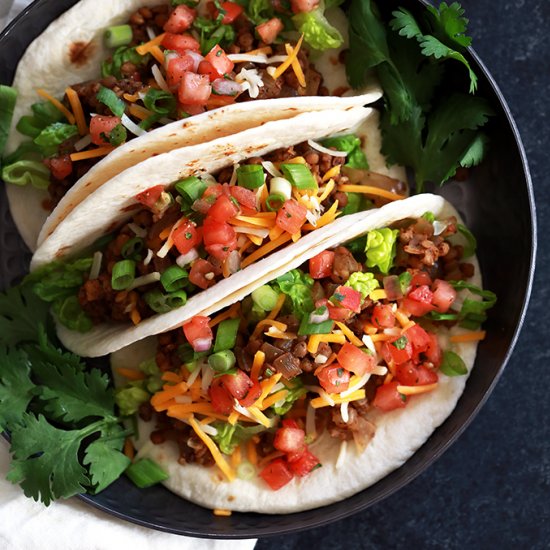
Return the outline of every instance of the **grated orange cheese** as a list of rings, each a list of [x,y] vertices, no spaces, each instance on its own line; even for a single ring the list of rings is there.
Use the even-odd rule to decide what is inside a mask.
[[[407,386],[397,385],[397,391],[403,395],[415,395],[429,392],[435,390],[438,386],[437,381],[436,383],[424,385],[414,386]]]
[[[260,411],[260,409],[254,406],[249,406],[248,410],[257,421],[261,424],[267,428],[272,428],[275,424],[275,420],[268,418],[265,414]]]
[[[136,325],[141,321],[141,316],[139,312],[135,307],[131,312],[130,317],[133,324]]]
[[[240,415],[239,414],[237,411],[232,411],[229,416],[228,419],[229,424],[234,425],[235,425],[238,420]]]
[[[408,321],[402,328],[401,332],[402,334],[406,332],[409,329],[416,325],[417,324],[413,321]]]
[[[259,380],[259,375],[262,367],[265,361],[265,353],[260,350],[255,353],[251,370],[251,379],[255,381]]]
[[[359,389],[361,390],[357,390],[345,397],[341,397],[336,394],[330,394],[329,397],[333,400],[335,404],[340,404],[357,400],[364,399],[366,394],[364,389]],[[318,397],[310,400],[310,405],[315,409],[331,405],[322,397]]]
[[[263,242],[263,238],[255,235],[249,234],[247,233],[246,235],[253,244],[257,246],[261,246]]]
[[[129,368],[118,367],[116,369],[117,373],[126,378],[134,381],[138,380],[142,380],[146,377],[144,373],[138,370]]]
[[[132,461],[135,455],[135,450],[132,442],[130,438],[128,437],[125,439],[123,451],[124,455],[128,457]]]
[[[49,94],[49,93],[42,89],[37,89],[37,94],[45,99],[54,105],[66,118],[70,124],[75,124],[75,118],[73,114],[58,100]]]
[[[291,235],[286,232],[278,238],[266,244],[259,248],[246,258],[245,258],[241,264],[241,268],[244,268],[253,263],[259,259],[280,246],[291,239]]]
[[[88,133],[88,127],[86,123],[85,117],[79,97],[77,92],[70,87],[65,89],[65,93],[68,99],[72,109],[78,129],[80,135],[83,136]]]
[[[377,301],[382,300],[387,298],[386,290],[382,289],[375,289],[369,294],[369,298],[374,301]]]
[[[223,321],[227,319],[234,318],[238,317],[240,305],[239,303],[234,303],[229,309],[215,317],[208,323],[210,328],[212,328],[217,325]]]
[[[273,394],[268,396],[264,401],[261,408],[263,410],[267,409],[280,400],[285,399],[288,394],[288,390],[284,389],[283,389]]]
[[[281,332],[285,332],[287,329],[287,325],[283,323],[270,318],[266,318],[258,322],[252,335],[252,339],[253,338],[257,337],[263,327],[268,326],[272,326]]]
[[[176,384],[181,382],[182,380],[181,376],[171,371],[167,371],[162,374],[161,378],[163,381],[172,382]]]
[[[302,34],[296,45],[292,50],[292,53],[288,55],[285,61],[280,65],[277,68],[273,73],[272,78],[275,80],[281,76],[291,65],[295,59],[296,59],[300,49],[304,36],[303,34]]]
[[[175,396],[182,395],[187,392],[188,388],[187,384],[185,382],[181,382],[174,385],[164,385],[162,390],[154,394],[151,398],[150,403],[156,410],[164,404],[174,398]]]
[[[330,180],[335,177],[335,176],[340,174],[341,169],[341,165],[335,165],[330,169],[326,172],[322,178],[322,182],[325,182]]]
[[[260,396],[252,406],[255,407],[261,408],[263,401],[271,391],[275,385],[280,379],[283,375],[281,373],[277,373],[269,378],[263,380],[259,383],[262,387],[262,392]]]
[[[247,456],[248,460],[252,465],[256,467],[258,462],[257,452],[255,443],[251,438],[247,443]]]
[[[296,233],[291,235],[292,240],[293,242],[297,242],[300,238],[301,236],[301,232],[299,231]]]
[[[375,342],[391,340],[391,339],[395,338],[395,335],[382,333],[378,333],[376,334],[372,334],[371,337],[372,341]]]
[[[297,60],[297,56],[292,62],[291,66],[301,87],[306,87],[306,82],[304,74],[301,66],[298,59]],[[285,44],[285,49],[287,54],[290,55],[293,53],[293,49],[289,44]]]
[[[329,179],[329,180],[324,191],[323,192],[318,198],[319,203],[322,203],[330,194],[333,190],[335,186],[335,183],[333,179]],[[338,165],[333,168],[339,168],[340,165]]]
[[[402,310],[398,309],[397,309],[395,313],[395,316],[398,321],[402,327],[405,327],[409,322],[409,318]]]
[[[337,212],[338,206],[338,201],[336,200],[333,204],[330,209],[325,212],[317,221],[316,226],[309,224],[305,224],[301,229],[308,230],[314,230],[329,224],[336,219],[336,217],[342,212]]]
[[[354,345],[358,347],[364,347],[362,340],[357,337],[345,324],[337,321],[335,321],[335,323],[340,329],[349,341]]]
[[[486,331],[482,330],[480,331],[470,332],[457,335],[450,336],[450,341],[453,343],[471,342],[475,341],[479,341],[484,339],[486,335]]]
[[[349,192],[369,194],[369,195],[378,196],[391,200],[402,200],[406,198],[405,196],[394,193],[377,187],[362,185],[343,184],[338,186],[339,191]]]
[[[139,55],[143,56],[147,54],[152,48],[161,44],[163,39],[164,39],[165,33],[162,33],[149,41],[136,47],[136,51]]]
[[[164,65],[165,59],[164,53],[163,52],[160,48],[159,46],[152,46],[149,53],[162,65]]]
[[[311,335],[308,341],[307,350],[311,353],[316,353],[321,342],[333,343],[337,343],[341,344],[345,343],[346,339],[344,334],[319,334],[317,335]]]
[[[241,449],[240,445],[237,445],[234,451],[231,455],[230,460],[231,460],[231,464],[235,469],[240,463],[242,458],[241,453]]]
[[[129,108],[129,113],[133,116],[140,119],[140,120],[144,120],[148,118],[153,115],[153,113],[147,109],[139,105],[132,104]]]
[[[231,510],[223,509],[215,509],[214,508],[213,513],[215,516],[224,517],[230,517],[232,514]]]
[[[263,213],[266,214],[271,214],[268,216],[264,216],[259,213],[254,216],[248,216],[238,215],[231,219],[240,222],[244,222],[245,224],[249,224],[253,227],[259,226],[271,228],[275,222],[276,217],[276,213]],[[241,225],[240,223],[237,225]]]
[[[247,55],[271,55],[273,50],[270,46],[265,46],[267,47],[263,47],[253,50],[247,52]]]
[[[283,234],[284,230],[280,227],[276,225],[270,230],[269,234],[269,238],[271,241],[275,240],[281,236]]]
[[[284,305],[286,299],[286,295],[283,293],[281,293],[278,298],[274,308],[273,308],[269,314],[268,313],[267,319],[275,319]]]
[[[96,148],[70,154],[70,157],[73,162],[94,158],[105,156],[115,149],[111,146],[103,146]]]

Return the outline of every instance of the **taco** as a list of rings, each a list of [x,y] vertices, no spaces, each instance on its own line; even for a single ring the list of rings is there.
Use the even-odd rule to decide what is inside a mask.
[[[33,249],[44,240],[77,204],[95,189],[125,169],[153,155],[235,133],[270,120],[288,118],[300,112],[372,103],[382,95],[376,84],[356,93],[367,94],[356,98],[331,97],[350,92],[340,54],[347,45],[346,18],[339,9],[331,10],[341,33],[327,21],[320,5],[309,13],[300,13],[306,6],[294,6],[276,15],[271,5],[225,2],[217,7],[205,1],[193,8],[180,3],[122,0],[99,10],[94,0],[82,0],[51,24],[29,47],[18,66],[13,85],[18,94],[3,172],[8,188],[11,209],[27,244]],[[317,54],[318,70],[310,58],[310,47],[325,53]],[[279,26],[283,18],[286,22],[284,31]],[[46,221],[46,214],[59,204]]]
[[[229,294],[248,283],[247,267],[260,261],[260,271],[268,273],[284,259],[272,260],[271,253],[295,241],[291,254],[298,255],[331,231],[330,223],[340,215],[354,224],[353,213],[377,206],[386,201],[403,198],[406,188],[402,182],[391,180],[397,187],[392,191],[368,185],[369,172],[359,138],[348,132],[369,117],[370,109],[360,108],[324,112],[321,120],[316,113],[304,113],[292,119],[268,123],[237,135],[178,150],[152,158],[126,171],[93,194],[77,207],[35,253],[32,263],[38,296],[51,302],[60,324],[59,333],[64,345],[82,356],[103,355],[148,335],[177,326],[203,308],[208,296]],[[349,169],[354,177],[362,173],[367,185],[351,184],[346,174]],[[334,138],[334,131],[346,134]]]
[[[453,411],[473,366],[478,343],[485,335],[479,328],[496,296],[481,289],[481,278],[472,239],[452,206],[439,197],[426,195],[387,205],[376,211],[359,214],[353,227],[343,219],[332,224],[333,235],[266,275],[252,279],[250,286],[212,305],[178,329],[141,341],[112,355],[112,367],[118,383],[117,401],[123,415],[138,414],[137,460],[150,459],[163,469],[158,479],[177,494],[203,506],[247,512],[290,513],[330,504],[363,490],[403,464]]]

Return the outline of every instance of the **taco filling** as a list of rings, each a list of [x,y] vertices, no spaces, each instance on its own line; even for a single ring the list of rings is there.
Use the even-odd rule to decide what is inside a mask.
[[[51,211],[66,193],[94,164],[116,147],[159,126],[229,104],[257,99],[322,95],[329,95],[323,85],[323,77],[310,62],[308,46],[320,51],[341,46],[344,38],[328,23],[318,2],[293,1],[289,4],[248,2],[209,2],[192,7],[180,2],[143,7],[129,17],[127,22],[107,29],[103,40],[112,53],[97,69],[102,78],[73,84],[67,88],[63,97],[52,97],[47,90],[39,89],[38,94],[45,100],[32,105],[32,112],[22,117],[16,127],[20,133],[31,138],[5,159],[1,178],[8,183],[23,185],[30,183],[49,192],[46,208]]]
[[[369,445],[385,415],[437,390],[441,378],[468,374],[468,367],[457,352],[463,342],[475,343],[485,336],[480,329],[486,310],[494,304],[495,295],[466,282],[474,275],[475,265],[467,261],[474,253],[471,234],[453,218],[437,220],[428,212],[423,218],[403,220],[389,227],[375,230],[343,246],[323,251],[300,267],[255,290],[247,299],[234,305],[212,318],[197,315],[180,329],[159,335],[156,357],[140,365],[140,371],[120,370],[131,381],[117,390],[117,401],[123,414],[136,414],[154,427],[149,439],[156,446],[170,441],[177,446],[179,464],[217,465],[227,480],[261,478],[267,487],[277,491],[296,477],[305,476],[324,464],[316,454],[317,442],[328,437],[345,452],[347,441],[360,453]],[[469,236],[467,247],[459,243],[457,232]]]
[[[378,186],[380,177],[360,168],[367,166],[358,137],[350,135],[327,139],[331,149],[312,141],[281,149],[224,169],[214,176],[199,173],[176,183],[170,193],[161,185],[148,189],[135,197],[136,212],[128,223],[106,237],[88,257],[62,264],[54,263],[29,276],[38,281],[34,288],[40,297],[53,303],[53,309],[61,323],[69,328],[84,332],[96,324],[111,322],[139,323],[142,319],[183,306],[188,298],[289,243],[296,242],[302,235],[327,225],[338,217],[374,207],[402,197],[405,187],[403,183],[385,177],[393,191]],[[350,179],[359,175],[373,186],[351,184]]]

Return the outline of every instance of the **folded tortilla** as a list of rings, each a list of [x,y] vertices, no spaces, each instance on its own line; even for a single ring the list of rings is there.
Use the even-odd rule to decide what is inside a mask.
[[[245,130],[262,124],[267,121],[289,118],[304,112],[367,105],[379,99],[383,93],[375,81],[350,97],[316,96],[249,101],[215,109],[156,129],[139,138],[132,139],[115,150],[89,170],[67,193],[49,216],[42,205],[47,193],[28,186],[7,185],[7,190],[11,213],[25,242],[33,251],[47,239],[75,206],[82,202],[88,195],[121,172],[150,157],[186,146],[198,144]],[[15,127],[21,116],[29,113],[31,105],[38,100],[36,89],[43,88],[55,97],[61,97],[67,87],[74,83],[98,78],[101,63],[110,53],[103,43],[103,31],[110,26],[123,23],[134,12],[141,7],[156,4],[151,0],[118,0],[98,8],[96,0],[82,0],[57,19],[37,38],[33,41],[19,62],[13,84],[19,93],[5,153],[12,153],[26,137],[17,132]],[[320,56],[321,72],[326,73],[330,81],[329,94],[347,84],[343,66],[335,67],[329,60],[329,55],[338,57],[340,50],[347,46],[345,42],[340,49],[326,52]],[[342,10],[334,10],[334,16],[340,29],[348,24]]]
[[[230,484],[222,478],[215,467],[209,468],[195,464],[179,465],[177,447],[169,443],[154,445],[148,437],[155,424],[139,421],[139,437],[135,442],[139,458],[147,457],[156,461],[170,476],[164,485],[178,495],[208,508],[222,508],[236,511],[279,514],[298,512],[330,504],[351,496],[372,485],[403,464],[423,445],[433,432],[452,412],[465,387],[467,376],[449,377],[440,372],[438,389],[412,399],[406,408],[377,414],[369,418],[376,426],[375,435],[363,451],[357,452],[353,443],[348,441],[343,449],[340,442],[325,433],[308,447],[323,465],[302,478],[297,477],[277,491],[273,491],[257,476],[250,480],[236,479]],[[259,275],[259,264],[249,270],[249,276],[254,272],[257,276],[248,286],[219,301],[215,301],[199,314],[208,315],[244,298],[256,288],[300,265],[323,250],[334,247],[374,229],[384,227],[405,218],[417,218],[429,210],[438,218],[459,217],[455,209],[440,197],[432,195],[419,195],[406,200],[389,204],[376,211],[350,216],[356,220],[350,225],[345,218],[332,224],[333,234],[283,265],[267,274]],[[118,367],[135,368],[137,364],[154,356],[156,349],[156,338],[147,338],[113,354],[111,360],[113,370]],[[475,361],[477,342],[449,343],[450,336],[468,331],[455,327],[449,330],[441,327],[438,336],[442,350],[452,350],[460,355],[470,373]],[[469,282],[481,287],[479,265],[476,258],[468,258],[475,268],[475,275]]]

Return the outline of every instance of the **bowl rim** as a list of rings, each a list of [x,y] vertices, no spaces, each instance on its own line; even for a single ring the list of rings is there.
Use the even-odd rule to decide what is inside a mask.
[[[530,218],[530,229],[531,247],[525,292],[517,323],[504,358],[498,370],[487,389],[460,425],[452,433],[443,444],[405,476],[399,479],[389,488],[369,501],[346,510],[329,512],[331,508],[343,501],[333,503],[315,510],[326,509],[327,513],[320,514],[319,518],[292,526],[278,527],[270,530],[269,517],[288,517],[297,516],[303,512],[273,515],[269,514],[253,514],[266,517],[266,526],[250,528],[245,534],[241,531],[227,532],[205,532],[167,526],[154,521],[148,521],[137,518],[97,501],[94,495],[84,494],[76,496],[81,500],[96,509],[118,518],[141,526],[179,535],[210,539],[242,539],[291,534],[320,527],[338,521],[365,510],[392,495],[428,469],[461,435],[472,422],[486,402],[503,373],[513,353],[525,320],[532,292],[536,265],[537,244],[537,228],[536,207],[532,180],[525,148],[512,112],[498,84],[473,47],[468,47],[467,51],[488,83],[505,116],[506,122],[512,131],[512,135],[519,154],[526,187]],[[56,0],[35,0],[19,13],[0,33],[0,48],[4,40],[17,30],[20,21],[30,16],[40,7],[52,3]],[[217,517],[215,522],[222,521],[230,527],[230,518]],[[426,7],[431,4],[426,0],[413,0]],[[242,513],[235,512],[232,519]],[[80,0],[70,0],[74,5]],[[406,465],[407,461],[394,472]]]

